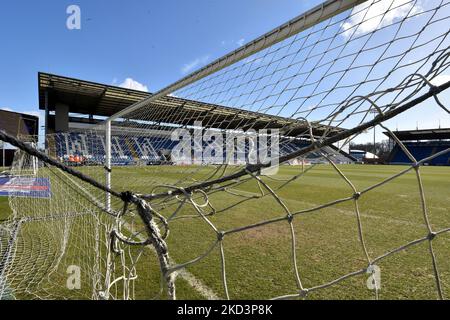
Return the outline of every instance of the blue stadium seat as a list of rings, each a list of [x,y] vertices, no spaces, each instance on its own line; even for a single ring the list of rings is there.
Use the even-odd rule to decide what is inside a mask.
[[[405,143],[404,145],[417,161],[430,157],[430,156],[446,149],[450,148],[450,142],[443,141],[441,142],[429,142]],[[390,163],[395,164],[409,164],[412,162],[407,156],[405,152],[397,145],[396,145],[391,153],[391,159]],[[439,156],[427,162],[426,164],[431,165],[450,165],[450,154],[448,153]]]
[[[111,141],[111,156],[113,166],[120,166],[131,165],[138,161],[144,161],[148,163],[157,163],[164,160],[164,153],[173,149],[178,143],[178,141],[173,141],[169,138],[153,136],[147,136],[125,137],[113,135]],[[92,164],[103,164],[105,160],[105,138],[101,135],[73,132],[56,134],[54,138],[56,149],[56,155],[63,160],[67,160],[71,156],[81,156]],[[294,139],[290,139],[282,137],[280,141],[280,149],[279,151],[281,156],[292,153],[309,145],[309,141]],[[349,159],[330,147],[323,150],[335,163],[348,163]],[[305,157],[312,162],[324,161],[322,154],[315,152],[311,152]],[[250,147],[250,143],[247,139],[244,150],[246,161],[248,161]],[[235,161],[240,160],[236,151],[233,156]],[[223,160],[226,160],[227,152],[223,149]],[[208,143],[202,141],[202,148],[206,148]],[[214,162],[214,160],[208,160],[203,164],[208,164]],[[425,152],[431,153],[431,149]]]

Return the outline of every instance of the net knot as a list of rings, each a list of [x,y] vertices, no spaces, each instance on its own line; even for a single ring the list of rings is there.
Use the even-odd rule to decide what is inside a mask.
[[[98,294],[99,300],[108,300],[108,296],[107,292],[103,291],[99,291]]]
[[[321,149],[323,145],[324,139],[322,138],[314,138],[314,139],[311,144],[314,148],[319,149]]]
[[[309,290],[307,289],[304,289],[300,290],[299,294],[300,298],[306,298],[309,293]]]
[[[259,168],[260,169],[258,165],[254,164],[247,164],[245,168],[245,171],[249,174],[251,174],[255,172],[258,172]]]
[[[428,239],[428,240],[432,241],[437,235],[435,232],[430,232],[427,237]]]
[[[218,232],[217,235],[218,241],[222,241],[224,239],[225,235],[226,234],[222,231]]]
[[[361,192],[356,192],[355,194],[354,192],[353,198],[354,200],[358,200],[361,196]]]
[[[292,223],[293,219],[294,221],[294,216],[292,214],[288,214],[287,217],[288,222],[291,223]]]
[[[373,264],[369,264],[366,270],[366,272],[371,274],[375,274],[376,270],[375,271],[375,266]]]
[[[433,95],[437,95],[439,92],[439,87],[432,84],[429,84],[429,92]]]
[[[134,196],[132,192],[128,191],[121,193],[121,197],[122,201],[126,202],[124,203],[129,203],[133,202],[133,200]]]

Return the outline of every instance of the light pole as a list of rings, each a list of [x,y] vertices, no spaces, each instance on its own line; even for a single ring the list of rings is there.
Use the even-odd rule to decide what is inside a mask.
[[[375,125],[373,129],[374,133],[373,137],[374,151],[374,158],[376,155],[376,127]],[[375,119],[375,116],[374,117]]]
[[[375,161],[376,151],[376,125],[374,125],[373,130],[373,161]],[[369,112],[372,113],[374,116],[374,120],[378,112],[376,109],[373,109]]]
[[[6,164],[5,157],[5,142],[2,141],[1,144],[2,142],[2,167],[5,168],[5,162]]]

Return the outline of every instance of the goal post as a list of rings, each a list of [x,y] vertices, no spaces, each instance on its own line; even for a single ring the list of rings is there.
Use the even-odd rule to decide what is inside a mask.
[[[408,105],[406,99],[399,99],[402,94],[412,97],[440,79],[440,71],[432,69],[432,60],[439,59],[443,61],[448,40],[445,28],[439,33],[438,26],[443,26],[447,17],[440,17],[447,9],[447,4],[434,1],[425,3],[415,0],[392,1],[388,0],[330,0],[319,5],[222,57],[176,82],[108,118],[104,123],[107,129],[109,125],[121,130],[116,134],[122,141],[134,141],[141,131],[143,136],[152,136],[147,146],[156,153],[166,151],[161,135],[157,140],[151,132],[163,131],[176,136],[180,130],[196,131],[199,122],[204,130],[217,130],[224,134],[244,130],[281,130],[281,153],[279,159],[285,161],[302,156],[319,148],[315,145],[305,146],[301,141],[314,140],[323,146],[339,143],[339,149],[346,147],[355,136],[382,121],[386,121],[411,108],[414,104]],[[242,146],[247,154],[251,154],[248,144]],[[113,144],[108,140],[108,153]],[[193,140],[191,152],[195,152],[195,144]],[[394,92],[399,94],[398,98],[393,97]],[[382,101],[381,109],[376,101]],[[367,114],[376,114],[375,119]]]
[[[105,163],[106,177],[105,182],[107,187],[111,189],[111,134],[111,121],[107,120],[105,124]],[[106,208],[109,212],[111,209],[111,195],[108,193],[106,193]]]
[[[217,235],[221,261],[225,296],[229,297],[223,241],[224,234],[207,217],[217,211],[224,211],[239,205],[239,201],[227,208],[216,209],[217,193],[245,198],[244,203],[252,198],[237,188],[242,183],[255,182],[255,188],[272,197],[286,215],[291,227],[292,248],[296,247],[292,218],[302,210],[289,209],[270,182],[281,181],[283,187],[309,173],[315,165],[325,163],[331,166],[352,190],[353,194],[307,210],[313,212],[342,202],[355,201],[355,215],[358,221],[358,237],[363,256],[371,271],[377,260],[369,255],[358,204],[360,196],[387,183],[390,179],[360,192],[337,165],[351,161],[342,150],[367,130],[378,126],[391,135],[387,122],[429,101],[435,100],[435,108],[449,111],[440,101],[440,95],[450,87],[450,81],[444,76],[449,68],[450,45],[448,24],[450,3],[443,1],[390,0],[338,1],[330,0],[314,8],[190,74],[109,118],[104,124],[112,127],[109,138],[115,137],[115,144],[135,143],[137,148],[156,153],[171,151],[171,161],[183,151],[176,178],[171,177],[171,170],[162,166],[157,169],[159,177],[143,177],[137,190],[156,212],[170,221],[190,202],[193,214],[203,218]],[[335,281],[313,288],[304,287],[294,248],[292,262],[298,293],[278,298],[302,297],[310,291],[333,285]],[[296,163],[301,158],[300,171],[285,180],[267,172],[286,163]],[[237,233],[285,219],[281,218],[238,227],[225,234]],[[430,241],[430,254],[432,258],[438,296],[442,297],[440,275]],[[417,159],[403,146],[411,162],[411,169],[420,167],[423,160]],[[450,151],[442,150],[431,154],[426,160],[435,159]],[[275,162],[261,160],[260,154],[271,155]],[[178,209],[171,211],[162,203],[166,201]],[[194,262],[180,265],[174,265],[172,271]],[[205,199],[203,205],[198,204],[198,197]],[[420,169],[416,173],[420,184]],[[421,200],[425,209],[424,197],[421,193]],[[223,160],[215,160],[219,153]],[[431,226],[427,223],[428,230],[433,233]]]

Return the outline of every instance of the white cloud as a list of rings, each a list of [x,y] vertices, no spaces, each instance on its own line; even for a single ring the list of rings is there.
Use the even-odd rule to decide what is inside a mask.
[[[235,44],[239,47],[242,47],[246,42],[245,38],[242,38],[236,41],[234,40],[226,41],[228,40],[222,40],[220,43],[220,44],[222,47],[231,45]]]
[[[205,56],[200,57],[186,64],[182,67],[181,72],[184,74],[188,73],[202,65],[205,65],[209,60],[209,55],[205,55]]]
[[[147,86],[136,81],[131,78],[126,78],[125,81],[118,85],[120,86],[120,87],[129,89],[141,91],[148,92],[148,88]]]
[[[450,75],[442,74],[440,75],[439,75],[430,80],[431,84],[437,86],[441,85],[450,81]]]
[[[5,107],[0,107],[0,110],[9,111],[14,111],[12,109]]]
[[[354,8],[349,19],[341,25],[343,31],[342,35],[346,38],[350,38],[353,34],[355,36],[374,31],[379,28],[386,26],[398,20],[417,13],[423,10],[419,4],[414,5],[414,3],[409,0],[381,0],[379,1],[371,0]]]
[[[245,40],[246,39],[242,38],[241,39],[237,41],[237,45],[240,47],[244,45],[245,44]]]

